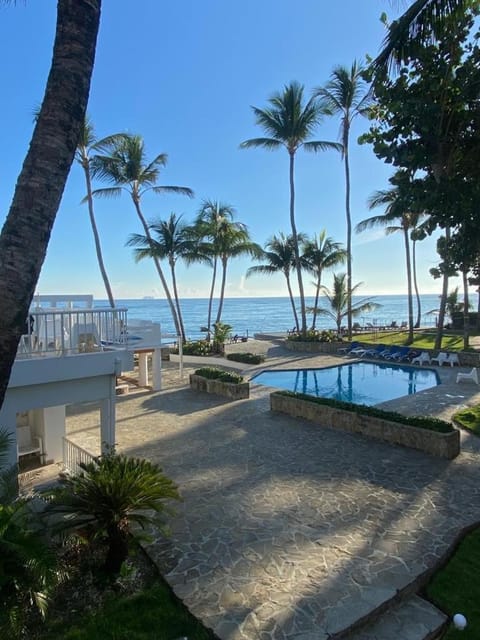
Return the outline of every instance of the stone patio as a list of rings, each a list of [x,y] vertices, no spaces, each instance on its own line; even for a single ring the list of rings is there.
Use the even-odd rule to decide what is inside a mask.
[[[346,637],[358,640],[432,638],[444,618],[423,601],[410,599],[428,575],[456,542],[464,529],[480,520],[480,450],[477,439],[462,433],[462,452],[453,462],[330,429],[269,412],[269,389],[254,384],[249,400],[231,402],[188,389],[188,366],[182,381],[173,362],[164,372],[164,391],[119,396],[117,404],[117,449],[158,462],[179,487],[184,499],[171,523],[172,538],[155,540],[147,549],[174,590],[194,614],[223,640],[323,640]],[[447,418],[460,407],[480,400],[477,386],[453,382],[457,371],[441,370],[442,386],[384,405],[409,414],[430,414]],[[72,411],[68,421],[69,438],[91,451],[98,452],[98,414],[85,407],[80,411]],[[266,366],[325,366],[340,362],[331,356],[306,357],[284,352],[279,344],[268,343],[258,346],[270,354]],[[389,632],[384,621],[359,631],[354,630],[389,607]],[[408,614],[401,612],[404,600],[409,604]],[[412,626],[412,610],[419,621]]]

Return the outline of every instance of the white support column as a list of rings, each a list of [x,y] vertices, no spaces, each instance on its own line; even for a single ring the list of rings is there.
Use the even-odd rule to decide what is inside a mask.
[[[111,380],[111,386],[110,397],[100,401],[100,425],[101,447],[101,453],[104,454],[108,452],[111,448],[115,446],[115,440],[116,436],[115,429],[116,422],[115,421],[115,379],[116,381],[115,375],[112,375]]]
[[[162,383],[162,368],[161,347],[154,349],[152,356],[152,387],[153,391],[160,391]]]
[[[66,416],[65,405],[58,405],[60,406],[47,407],[31,410],[33,434],[41,437],[43,441],[43,447],[44,459],[42,462],[48,463],[55,462],[60,462],[63,458],[63,439],[66,434]]]
[[[142,351],[138,353],[139,357],[139,386],[144,387],[148,386],[148,353]]]

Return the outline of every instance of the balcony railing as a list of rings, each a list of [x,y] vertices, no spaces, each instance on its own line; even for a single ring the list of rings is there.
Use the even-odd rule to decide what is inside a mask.
[[[24,358],[39,356],[64,356],[81,353],[88,353],[117,348],[127,348],[128,337],[127,308],[102,309],[98,308],[80,309],[55,309],[36,309],[31,311],[25,328],[25,332],[20,341],[17,357]]]
[[[81,464],[86,464],[95,461],[96,457],[92,454],[74,443],[65,437],[63,439],[63,465],[65,472],[74,475],[78,474],[82,471]]]

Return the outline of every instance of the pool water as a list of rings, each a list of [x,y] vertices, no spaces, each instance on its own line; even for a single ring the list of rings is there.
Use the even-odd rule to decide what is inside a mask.
[[[251,379],[256,383],[319,397],[326,397],[357,404],[373,405],[428,389],[440,384],[438,374],[433,370],[393,364],[365,362],[360,361],[322,369],[280,370],[271,370],[262,372]]]

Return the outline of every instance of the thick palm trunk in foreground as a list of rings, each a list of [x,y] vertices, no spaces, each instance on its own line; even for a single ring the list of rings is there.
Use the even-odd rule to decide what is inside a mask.
[[[290,169],[289,173],[290,185],[290,218],[292,234],[293,245],[295,257],[295,265],[297,273],[300,300],[301,322],[300,331],[304,337],[306,334],[306,312],[304,291],[299,248],[298,237],[295,220],[295,199],[294,176],[294,154],[290,152]]]
[[[51,231],[78,143],[80,130],[84,120],[88,98],[100,17],[101,0],[58,0],[56,33],[52,61],[43,102],[35,127],[29,149],[16,185],[12,203],[0,236],[0,405],[3,401],[19,342],[47,249]]]

